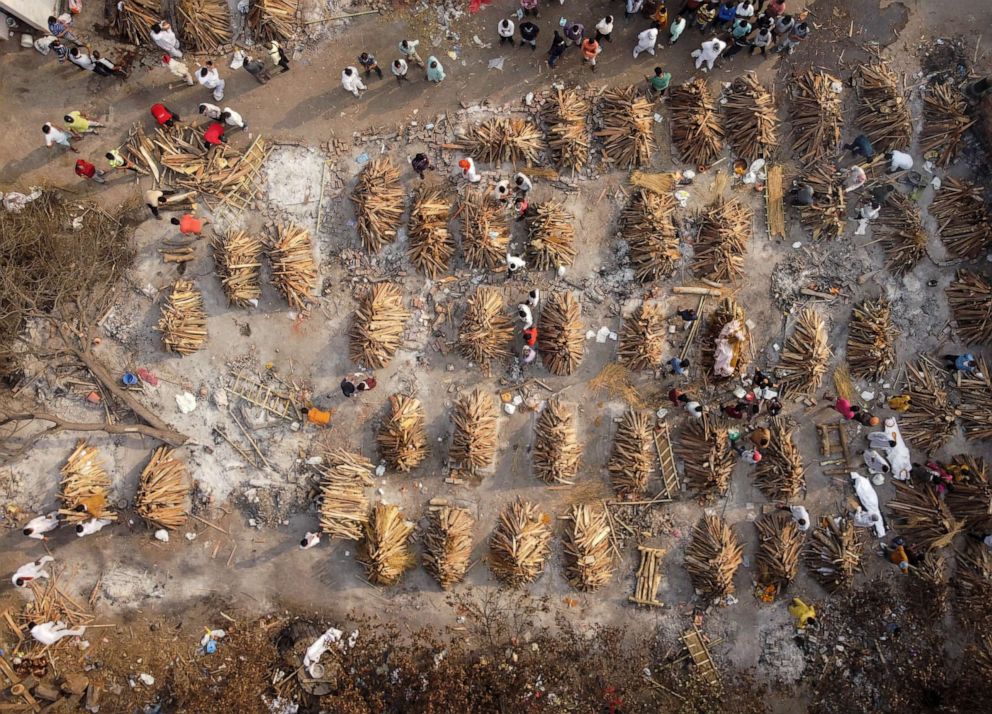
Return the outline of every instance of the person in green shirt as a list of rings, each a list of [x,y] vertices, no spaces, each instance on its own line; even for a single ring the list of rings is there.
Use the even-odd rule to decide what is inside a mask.
[[[439,83],[445,79],[445,74],[442,65],[433,55],[428,58],[426,76],[427,80],[432,82]]]
[[[654,67],[654,76],[649,78],[649,82],[650,94],[655,97],[659,97],[664,96],[668,89],[671,81],[671,73],[663,71],[662,67]]]
[[[116,170],[129,170],[137,173],[141,172],[138,166],[122,155],[119,150],[111,150],[106,153],[105,156],[111,169]]]

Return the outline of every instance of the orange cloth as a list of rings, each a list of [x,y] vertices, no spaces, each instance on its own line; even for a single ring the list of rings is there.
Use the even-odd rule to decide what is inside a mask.
[[[307,420],[311,423],[321,426],[329,426],[332,414],[328,411],[323,411],[312,407],[307,410]]]
[[[189,214],[185,214],[180,220],[179,227],[181,234],[194,234],[199,235],[202,229],[202,221]]]
[[[909,563],[909,559],[904,546],[900,545],[889,550],[889,558],[891,562],[899,566],[903,573],[907,571]]]
[[[523,336],[527,345],[531,347],[535,346],[537,342],[537,329],[534,327],[523,330]]]

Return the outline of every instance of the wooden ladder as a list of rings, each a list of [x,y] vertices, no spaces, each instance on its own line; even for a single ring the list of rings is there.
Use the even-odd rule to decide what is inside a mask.
[[[636,575],[635,594],[628,597],[629,601],[639,605],[660,607],[665,605],[655,597],[662,578],[659,565],[665,549],[643,546],[637,546],[641,556],[640,564]]]
[[[258,183],[259,175],[272,147],[259,136],[252,143],[239,162],[249,162],[250,167],[248,173],[240,178],[237,184],[229,187],[225,186],[226,193],[221,199],[216,208],[228,207],[237,216],[253,203],[260,189]]]
[[[693,628],[685,631],[682,636],[683,642],[694,664],[697,668],[702,679],[712,687],[720,686],[720,678],[706,645],[705,639],[694,625]]]
[[[660,470],[663,486],[663,493],[668,500],[675,500],[680,490],[680,484],[671,442],[670,429],[667,420],[659,419],[653,432],[653,436],[659,461]]]
[[[246,401],[283,419],[292,420],[297,418],[296,406],[291,396],[287,393],[274,390],[269,386],[261,383],[254,378],[240,373],[236,373],[232,382],[226,387],[228,391],[240,397]]]

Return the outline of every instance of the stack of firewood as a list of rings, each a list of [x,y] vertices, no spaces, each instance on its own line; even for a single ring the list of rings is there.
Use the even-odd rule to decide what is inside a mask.
[[[654,107],[639,90],[632,86],[624,88],[607,89],[603,94],[602,109],[602,128],[594,133],[603,140],[605,157],[610,162],[620,167],[631,167],[649,164],[656,147],[654,135]]]
[[[644,282],[660,279],[672,273],[681,257],[679,239],[674,220],[675,200],[669,192],[663,194],[644,189],[635,191],[631,200],[623,210],[621,216],[622,229],[621,236],[629,244],[629,257],[637,279]]]
[[[607,583],[612,576],[615,568],[611,551],[612,541],[612,530],[604,508],[581,504],[575,504],[568,515],[571,521],[565,535],[564,548],[566,563],[566,572],[569,582],[575,589],[586,592],[595,591]]]
[[[230,44],[232,40],[230,11],[225,0],[177,0],[175,4],[176,15],[178,23],[178,34],[182,43],[195,51],[211,53],[217,51],[221,46]]]
[[[722,299],[715,310],[709,314],[707,321],[707,338],[701,347],[702,362],[707,368],[709,374],[717,378],[727,378],[741,375],[746,373],[753,357],[753,343],[745,311],[731,296]],[[729,363],[733,371],[729,376],[715,375],[713,371],[716,361],[717,342],[724,339],[733,352]]]
[[[556,292],[550,294],[540,316],[538,349],[544,365],[551,373],[559,376],[570,375],[576,370],[583,357],[585,340],[584,330],[581,319],[581,306],[575,295],[569,292]]]
[[[293,37],[298,22],[299,4],[298,0],[252,0],[246,22],[252,31],[255,40],[274,40],[283,41]]]
[[[683,461],[686,485],[699,496],[708,499],[725,494],[728,489],[736,462],[730,443],[726,426],[713,423],[708,416],[691,422],[685,427],[675,448],[675,455]]]
[[[578,470],[581,453],[581,448],[578,441],[576,419],[573,410],[556,398],[552,398],[547,403],[537,419],[533,458],[534,471],[538,478],[547,483],[573,484]]]
[[[929,484],[914,486],[903,482],[895,481],[896,496],[887,504],[898,532],[910,542],[926,551],[947,547],[963,529],[964,521],[954,517],[947,504]]]
[[[808,168],[800,180],[814,190],[814,200],[812,204],[799,207],[800,222],[814,240],[828,240],[839,239],[843,236],[848,219],[844,192],[833,167],[824,163],[819,163]]]
[[[756,559],[758,570],[757,582],[760,587],[774,586],[777,592],[784,590],[795,578],[798,572],[800,556],[805,536],[789,513],[782,511],[774,511],[761,515],[755,522],[759,541]]]
[[[463,580],[469,566],[473,544],[472,533],[474,518],[466,508],[443,506],[428,514],[428,525],[424,538],[424,551],[423,560],[425,569],[436,579],[442,588],[446,590]]]
[[[954,583],[957,593],[957,601],[967,613],[984,618],[988,616],[989,597],[992,580],[992,551],[979,542],[969,539],[961,550],[956,552],[956,569],[954,577]]]
[[[772,436],[769,446],[761,451],[763,457],[757,466],[755,472],[755,484],[769,499],[787,500],[797,496],[805,485],[805,469],[800,451],[794,439],[793,430],[781,419],[775,418],[771,420],[770,429]]]
[[[403,304],[403,296],[399,287],[392,283],[377,283],[370,286],[360,298],[350,327],[350,358],[356,364],[378,369],[388,365],[400,345],[406,322],[411,314]]]
[[[929,454],[936,452],[952,439],[956,431],[957,411],[951,402],[942,370],[925,356],[915,363],[907,363],[907,392],[911,398],[911,409],[900,420],[901,432],[906,440]]]
[[[108,501],[111,482],[96,448],[89,445],[86,441],[80,440],[60,471],[61,479],[59,497],[60,504],[59,515],[71,524],[78,524],[91,519],[100,519],[117,520],[117,515],[111,511]]]
[[[508,251],[510,237],[507,222],[508,215],[505,208],[489,196],[488,192],[470,189],[466,191],[457,212],[462,214],[462,248],[466,262],[472,267],[493,270],[505,265],[505,257]]]
[[[686,550],[684,563],[689,574],[696,593],[708,599],[720,598],[732,595],[735,591],[734,576],[743,561],[743,548],[737,536],[723,518],[708,515],[703,517],[694,527],[691,541]]]
[[[942,241],[952,255],[958,258],[974,259],[988,251],[992,244],[992,216],[986,207],[983,188],[966,181],[949,176],[945,176],[940,190],[935,195],[929,209],[930,213],[938,220],[938,232]]]
[[[509,319],[504,313],[504,306],[502,294],[498,289],[489,287],[479,287],[467,301],[466,310],[458,332],[458,349],[464,357],[486,368],[492,360],[506,358],[510,353],[509,346],[512,338],[513,328]]]
[[[815,579],[826,589],[831,592],[850,587],[859,568],[864,546],[864,541],[858,528],[849,521],[841,520],[839,524],[831,518],[826,520],[813,531],[807,545],[804,557],[805,564]]]
[[[175,530],[185,525],[190,504],[190,485],[186,464],[175,457],[173,450],[163,446],[155,450],[139,478],[138,488],[135,500],[135,510],[151,527]]]
[[[911,147],[913,135],[913,123],[908,104],[900,89],[898,75],[892,71],[887,62],[876,57],[870,64],[861,64],[855,72],[854,82],[858,89],[859,103],[855,123],[878,150],[887,151],[894,149],[908,151]]]
[[[368,580],[374,584],[385,585],[394,585],[405,571],[415,565],[415,559],[410,550],[409,540],[414,528],[414,523],[405,520],[399,506],[377,503],[373,509],[370,517],[365,526],[365,536],[359,547],[358,560],[365,567]]]
[[[754,73],[749,72],[733,81],[726,95],[723,107],[726,114],[726,127],[733,153],[749,164],[761,157],[769,157],[777,145],[778,118],[773,94],[760,83]]]
[[[493,466],[496,458],[498,427],[498,410],[492,395],[477,388],[470,392],[460,395],[454,404],[451,414],[454,430],[449,455],[450,462],[471,474]]]
[[[159,0],[126,0],[114,15],[112,24],[110,28],[111,34],[130,44],[137,45],[151,45],[149,29],[161,19],[161,5]]]
[[[608,469],[615,492],[621,497],[637,497],[645,493],[649,480],[656,470],[656,453],[650,416],[646,412],[629,411],[624,414],[615,434],[612,454],[608,463]]]
[[[377,441],[381,457],[390,468],[402,472],[408,472],[417,467],[427,456],[427,440],[424,409],[418,399],[400,394],[390,395],[390,412],[382,423],[377,435]]]
[[[973,374],[963,374],[960,381],[961,399],[958,410],[964,427],[965,435],[968,440],[987,440],[992,439],[992,376],[989,372],[985,359],[980,357],[978,363],[980,376]]]
[[[261,258],[263,243],[259,238],[241,230],[230,230],[224,238],[216,236],[212,244],[215,266],[226,296],[231,304],[245,307],[256,304],[261,294],[260,280]]]
[[[931,84],[923,97],[923,128],[920,138],[920,150],[926,156],[933,155],[937,166],[946,167],[953,162],[959,151],[964,133],[977,121],[968,116],[968,105],[963,95],[950,84]]]
[[[725,135],[720,116],[717,111],[717,104],[704,78],[697,78],[671,90],[670,100],[672,143],[679,152],[683,161],[703,169],[713,163],[723,151]]]
[[[896,358],[895,345],[899,333],[893,323],[891,315],[891,307],[887,298],[881,297],[877,301],[866,299],[854,308],[849,324],[846,354],[852,376],[868,380],[882,380],[884,375],[894,367]]]
[[[987,533],[992,532],[992,484],[981,480],[976,473],[971,480],[954,484],[954,488],[947,493],[945,499],[947,505],[953,515],[964,522],[967,528],[976,533]]]
[[[550,551],[551,530],[549,516],[539,512],[537,505],[518,498],[501,511],[491,537],[489,563],[492,573],[501,580],[514,586],[532,582],[542,573],[545,561]]]
[[[589,104],[576,90],[568,90],[557,86],[552,89],[551,96],[541,109],[541,116],[545,123],[549,147],[555,164],[563,168],[582,169],[588,160],[590,146],[588,120]]]
[[[966,270],[959,270],[955,280],[947,288],[946,293],[958,336],[964,343],[988,345],[992,344],[992,283],[981,276]]]
[[[374,466],[360,454],[349,452],[343,449],[333,449],[323,454],[322,464],[316,467],[321,476],[320,487],[319,523],[321,532],[333,537],[338,537],[356,541],[361,538],[364,525],[369,521],[369,501],[366,490],[374,486]]]
[[[404,209],[405,194],[399,179],[399,170],[389,157],[376,157],[367,163],[360,175],[351,196],[355,206],[359,235],[366,250],[376,254],[382,247],[395,241]]]
[[[813,396],[820,387],[831,356],[827,328],[820,314],[811,307],[806,307],[801,310],[797,319],[795,329],[781,353],[777,372],[780,378],[780,390],[783,397],[799,395]]]
[[[563,266],[572,266],[576,255],[574,229],[572,225],[573,217],[561,202],[552,200],[537,205],[533,217],[528,220],[528,238],[527,251],[532,265],[539,270],[557,269]]]
[[[450,206],[440,190],[428,187],[418,189],[414,197],[410,220],[408,257],[415,268],[433,279],[449,268],[451,259],[455,251],[454,241],[448,229],[447,224],[450,217]]]
[[[206,343],[208,335],[202,293],[197,289],[192,281],[181,279],[175,282],[167,300],[162,306],[161,316],[156,329],[162,333],[162,341],[166,350],[185,356],[200,350]]]
[[[273,282],[293,309],[303,310],[307,305],[310,296],[316,284],[317,272],[313,256],[313,247],[311,237],[308,231],[294,225],[277,227],[277,237],[269,250],[269,260],[271,265]]]
[[[843,121],[841,93],[834,91],[834,87],[842,87],[841,81],[828,73],[807,70],[794,76],[790,86],[792,90],[792,103],[790,117],[793,130],[793,150],[799,157],[800,166],[811,166],[834,156],[838,151]]]
[[[642,302],[631,317],[625,319],[620,334],[618,357],[630,370],[658,369],[663,362],[665,346],[668,333],[666,316],[661,304],[653,302]]]
[[[743,264],[752,230],[753,211],[742,202],[734,199],[728,201],[721,198],[701,212],[701,224],[697,240],[694,245],[694,254],[692,268],[697,275],[719,282],[735,280],[743,276]]]
[[[540,131],[530,119],[515,117],[494,117],[473,126],[469,131],[468,138],[471,152],[476,160],[494,164],[509,162],[513,164],[523,163],[535,165],[540,163],[540,156],[545,148],[543,137]]]
[[[911,199],[898,192],[893,192],[882,206],[879,218],[874,229],[884,240],[887,268],[899,277],[910,271],[925,257],[928,235],[923,226],[919,209]]]

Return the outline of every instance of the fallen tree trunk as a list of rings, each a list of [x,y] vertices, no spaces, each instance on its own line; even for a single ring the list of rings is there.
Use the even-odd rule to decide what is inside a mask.
[[[0,418],[0,427],[19,422],[28,421],[48,421],[55,425],[50,431],[60,430],[86,432],[97,431],[102,431],[108,434],[134,434],[151,437],[173,446],[181,446],[189,440],[187,436],[170,428],[159,428],[144,424],[119,424],[100,422],[72,422],[47,412],[35,411],[27,411],[8,414]]]

